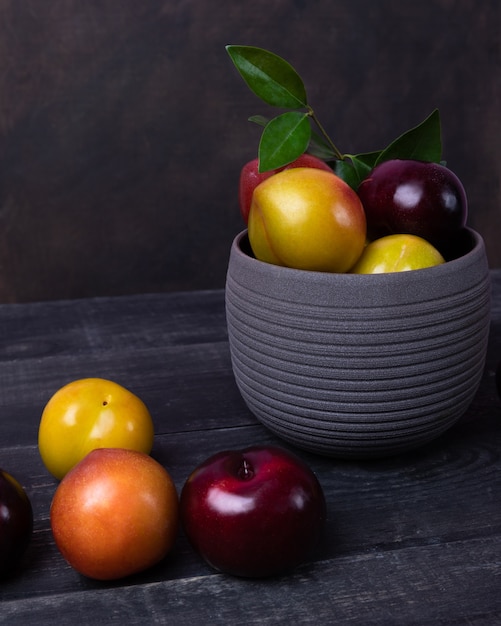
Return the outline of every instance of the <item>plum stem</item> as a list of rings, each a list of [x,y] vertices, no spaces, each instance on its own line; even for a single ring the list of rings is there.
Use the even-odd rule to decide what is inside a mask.
[[[248,480],[252,479],[254,475],[254,471],[252,465],[246,459],[242,459],[242,462],[238,470],[238,477],[242,480]]]
[[[331,148],[336,158],[343,161],[345,157],[333,142],[328,134],[320,122],[316,115],[314,111],[311,107],[308,107],[308,113],[317,126]]]

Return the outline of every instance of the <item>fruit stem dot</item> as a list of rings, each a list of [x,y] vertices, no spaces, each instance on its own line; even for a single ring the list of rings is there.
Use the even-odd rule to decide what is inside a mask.
[[[243,459],[239,469],[238,471],[238,475],[240,479],[245,480],[249,480],[254,477],[254,472],[251,464],[245,459]]]

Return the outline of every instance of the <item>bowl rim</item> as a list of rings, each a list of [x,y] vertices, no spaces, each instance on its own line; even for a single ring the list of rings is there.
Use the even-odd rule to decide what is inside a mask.
[[[336,299],[343,301],[344,306],[368,307],[381,305],[388,306],[453,297],[469,290],[480,294],[485,287],[485,281],[489,281],[489,270],[484,240],[478,232],[470,228],[464,228],[471,241],[471,249],[461,256],[432,267],[409,271],[368,274],[334,273],[296,269],[260,261],[246,251],[244,246],[250,247],[247,228],[243,230],[234,237],[231,247],[226,284],[227,288],[238,283],[239,287],[249,289],[275,299],[290,299],[297,302],[331,306]]]
[[[234,238],[231,249],[237,255],[247,260],[249,264],[258,267],[275,268],[271,271],[283,273],[285,275],[303,275],[308,278],[315,277],[349,277],[349,280],[356,280],[360,281],[377,279],[390,280],[395,279],[399,282],[402,277],[415,276],[419,273],[441,274],[449,272],[456,272],[466,265],[470,265],[472,261],[485,254],[485,245],[483,237],[475,230],[467,226],[462,230],[469,235],[472,241],[472,248],[464,254],[439,265],[405,272],[390,272],[375,274],[353,274],[349,272],[339,273],[298,269],[285,266],[276,265],[259,260],[242,249],[242,243],[246,242],[250,249],[250,243],[248,237],[248,229],[241,230]]]

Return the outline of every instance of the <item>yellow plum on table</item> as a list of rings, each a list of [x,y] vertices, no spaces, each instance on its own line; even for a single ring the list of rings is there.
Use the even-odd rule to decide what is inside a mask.
[[[44,408],[40,422],[38,438],[40,455],[44,464],[51,474],[59,480],[91,451],[97,448],[123,448],[136,450],[149,454],[153,445],[154,427],[149,410],[141,399],[123,386],[113,381],[100,378],[84,378],[69,382],[54,393]]]

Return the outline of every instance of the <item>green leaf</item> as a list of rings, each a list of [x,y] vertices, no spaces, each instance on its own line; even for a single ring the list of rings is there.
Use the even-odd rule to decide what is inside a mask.
[[[364,179],[366,178],[372,169],[372,166],[366,163],[362,160],[352,156],[351,161],[355,170],[360,183]]]
[[[391,143],[381,153],[377,159],[375,165],[391,159],[410,159],[440,163],[442,151],[441,128],[440,117],[438,109],[435,109],[423,122],[403,134]]]
[[[343,159],[338,159],[331,165],[335,173],[355,190],[357,190],[360,184],[368,175],[373,168],[376,161],[381,151],[375,151],[373,152],[363,153],[355,155],[345,154]]]
[[[277,55],[261,48],[250,46],[227,45],[226,49],[235,66],[251,91],[269,105],[278,107],[295,109],[307,107],[307,99],[305,87],[301,78],[293,67],[286,61]]]
[[[374,167],[382,151],[378,150],[379,151],[375,151],[353,155],[345,155],[345,157],[355,160],[368,167],[371,169]]]
[[[374,151],[376,152],[363,153],[356,155],[345,154],[343,159],[336,162],[334,168],[336,173],[356,191],[359,185],[368,175],[373,168],[376,161],[381,151]]]
[[[334,173],[348,184],[352,189],[357,190],[360,180],[356,170],[351,160],[347,159],[338,159],[333,162],[332,166]]]
[[[262,127],[265,127],[269,121],[269,119],[264,116],[260,115],[256,115],[249,117],[247,120],[258,125]]]
[[[310,142],[306,152],[328,162],[335,160],[337,158],[334,152],[327,142],[317,133],[316,134],[312,129],[311,134]],[[259,126],[264,127],[267,125],[270,119],[262,115],[255,115],[248,118],[249,121]]]
[[[324,139],[321,135],[312,131],[310,143],[307,152],[325,161],[332,161],[338,158],[330,145]]]
[[[259,147],[259,171],[263,172],[279,168],[292,162],[306,151],[311,137],[311,128],[308,114],[296,111],[290,111],[273,118],[266,126],[261,136]]]

